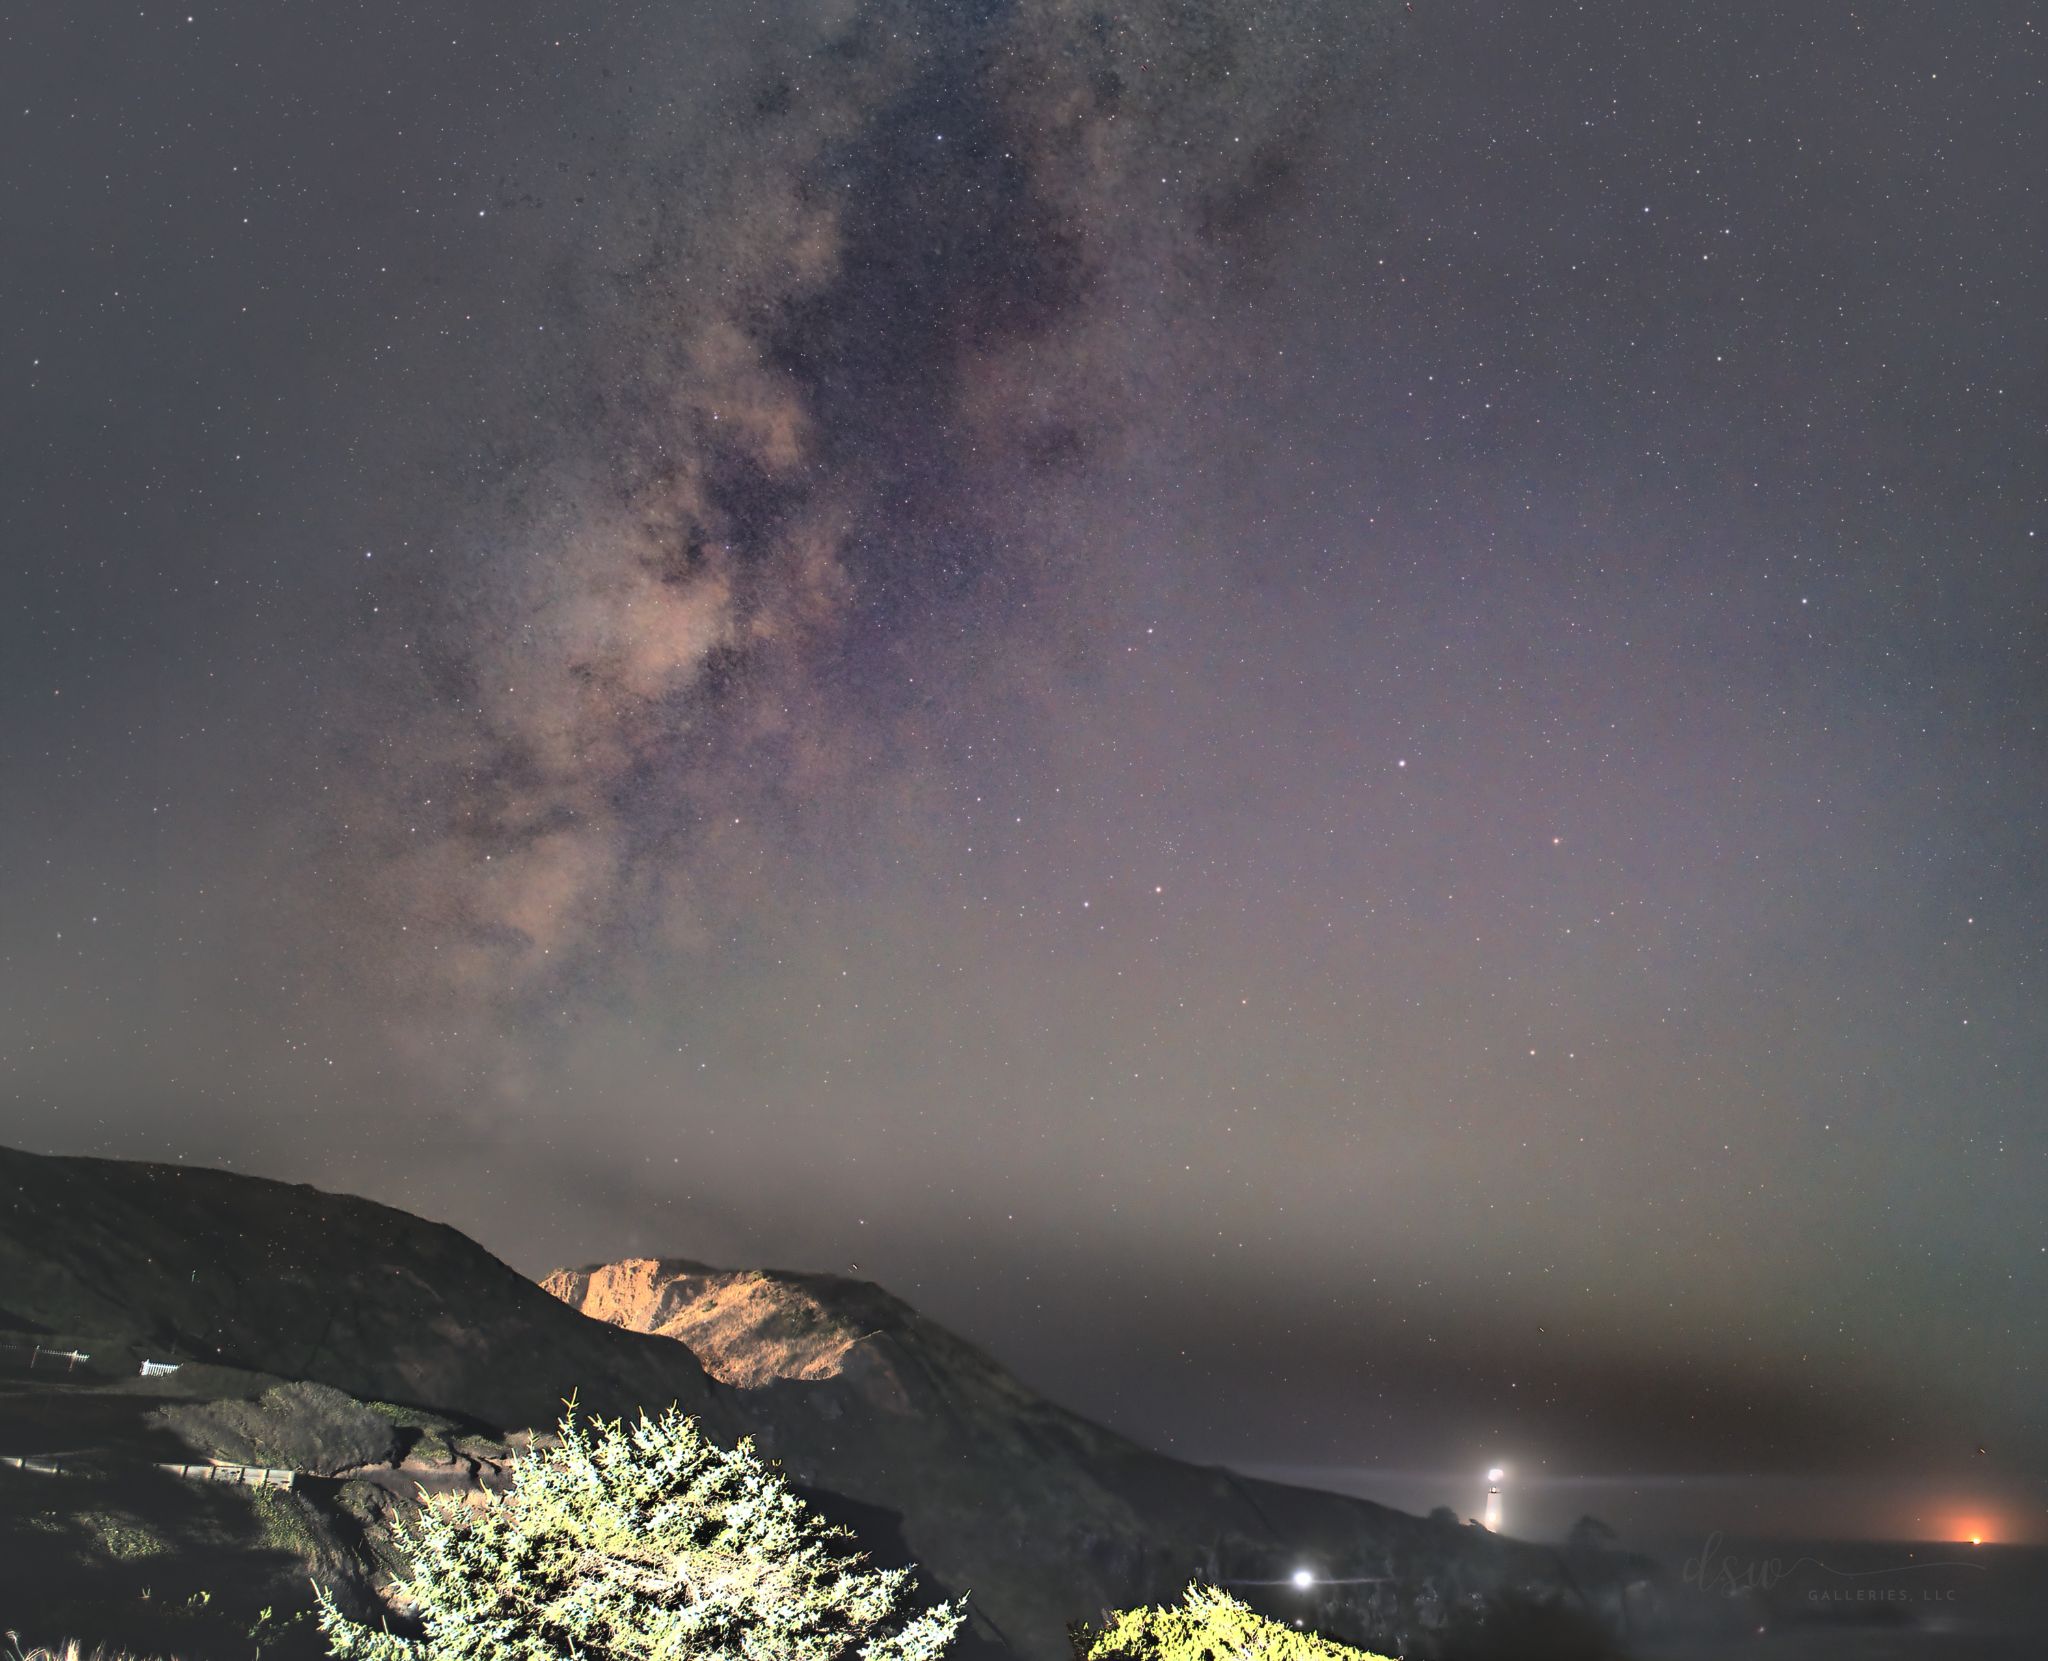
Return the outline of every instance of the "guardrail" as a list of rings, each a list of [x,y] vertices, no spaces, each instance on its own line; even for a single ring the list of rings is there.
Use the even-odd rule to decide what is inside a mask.
[[[55,1475],[66,1474],[62,1456],[0,1456],[0,1465],[32,1472]]]
[[[158,1463],[155,1468],[188,1480],[219,1482],[245,1486],[289,1489],[294,1487],[298,1473],[290,1469],[250,1466],[226,1462],[202,1461],[198,1462]],[[91,1463],[91,1455],[23,1455],[19,1456],[0,1456],[0,1465],[35,1473],[52,1475],[81,1474],[89,1468],[103,1471],[104,1466]]]
[[[223,1482],[258,1487],[293,1488],[297,1473],[290,1469],[257,1467],[217,1462],[158,1464],[158,1469],[192,1480]]]

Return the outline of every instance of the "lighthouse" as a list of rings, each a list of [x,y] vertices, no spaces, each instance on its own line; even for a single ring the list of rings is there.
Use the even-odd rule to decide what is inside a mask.
[[[1486,1472],[1487,1486],[1483,1518],[1485,1528],[1492,1532],[1500,1532],[1503,1520],[1502,1493],[1501,1484],[1504,1478],[1504,1470],[1499,1467],[1492,1467]]]

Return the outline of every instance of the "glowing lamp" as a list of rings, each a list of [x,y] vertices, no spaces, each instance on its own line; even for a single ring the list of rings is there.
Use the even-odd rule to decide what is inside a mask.
[[[1292,1582],[1299,1589],[1308,1589],[1314,1582],[1314,1575],[1310,1569],[1304,1567],[1293,1571]]]

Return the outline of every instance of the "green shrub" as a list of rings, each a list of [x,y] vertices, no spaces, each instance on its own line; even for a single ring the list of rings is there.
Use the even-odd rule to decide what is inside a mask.
[[[108,1512],[88,1511],[80,1514],[80,1521],[101,1553],[114,1560],[126,1561],[160,1556],[168,1549],[164,1541],[153,1531],[130,1516]]]
[[[323,1587],[320,1623],[334,1655],[347,1661],[527,1661],[550,1654],[599,1661],[686,1661],[691,1657],[746,1656],[751,1661],[935,1661],[962,1624],[958,1604],[913,1610],[909,1570],[868,1570],[864,1558],[836,1549],[852,1536],[817,1517],[745,1441],[729,1452],[705,1440],[695,1422],[672,1409],[657,1419],[579,1425],[571,1408],[557,1446],[536,1449],[514,1463],[511,1491],[431,1500],[397,1529],[409,1572],[392,1586],[424,1627],[424,1641],[378,1631],[346,1619]]]
[[[274,1385],[254,1401],[233,1399],[182,1403],[163,1409],[158,1416],[192,1446],[207,1455],[241,1463],[278,1467],[324,1475],[388,1461],[396,1452],[398,1437],[390,1421],[336,1388],[309,1380]]]
[[[1379,1661],[1359,1651],[1259,1615],[1222,1590],[1191,1583],[1181,1605],[1119,1611],[1103,1627],[1079,1626],[1071,1632],[1077,1661]]]

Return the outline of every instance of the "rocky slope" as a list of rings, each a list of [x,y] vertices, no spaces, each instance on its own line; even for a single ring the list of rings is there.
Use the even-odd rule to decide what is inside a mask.
[[[896,1415],[929,1416],[970,1397],[981,1420],[1016,1415],[1050,1417],[1081,1439],[1127,1450],[1132,1445],[1044,1401],[984,1352],[874,1283],[831,1274],[717,1269],[682,1258],[634,1259],[554,1272],[542,1280],[542,1287],[592,1320],[680,1341],[715,1381],[743,1390],[756,1390],[780,1380],[841,1381],[867,1406]]]
[[[1173,1596],[1190,1576],[1275,1580],[1303,1561],[1332,1578],[1390,1577],[1387,1589],[1359,1586],[1315,1613],[1325,1628],[1366,1639],[1399,1597],[1435,1605],[1510,1583],[1546,1585],[1555,1571],[1548,1553],[1342,1497],[1273,1485],[1165,1458],[1036,1396],[987,1355],[875,1286],[834,1276],[740,1273],[674,1260],[646,1260],[565,1272],[537,1287],[455,1231],[371,1202],[224,1172],[89,1159],[46,1158],[0,1149],[0,1346],[87,1349],[102,1391],[280,1401],[278,1381],[316,1381],[363,1401],[410,1406],[489,1433],[551,1423],[568,1394],[606,1414],[679,1403],[723,1439],[749,1433],[882,1561],[917,1560],[933,1593],[972,1592],[969,1649],[1054,1661],[1066,1654],[1066,1625],[1108,1607]],[[23,1434],[44,1384],[14,1368],[0,1404],[0,1445]],[[135,1380],[135,1363],[177,1355],[186,1368],[170,1380]],[[179,1422],[246,1428],[247,1411],[184,1416]]]
[[[543,1288],[593,1320],[681,1341],[719,1383],[754,1389],[780,1378],[814,1380],[865,1372],[873,1341],[887,1332],[907,1330],[918,1319],[914,1310],[870,1284],[823,1277],[714,1269],[685,1259],[633,1259],[577,1270],[559,1270],[543,1279]],[[878,1389],[904,1406],[900,1383],[885,1372],[876,1376]]]

